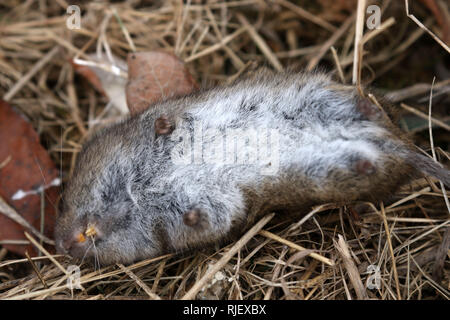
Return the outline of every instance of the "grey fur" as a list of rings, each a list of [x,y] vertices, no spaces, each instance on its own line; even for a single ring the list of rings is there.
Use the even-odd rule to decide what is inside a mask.
[[[73,177],[66,189],[64,199],[64,212],[58,219],[56,233],[57,247],[62,251],[63,243],[85,229],[88,223],[95,225],[99,231],[93,245],[90,241],[70,246],[70,253],[76,257],[97,255],[101,264],[126,263],[172,251],[180,251],[228,239],[240,233],[261,215],[269,211],[305,213],[313,205],[329,202],[347,203],[358,200],[378,201],[386,198],[419,173],[420,165],[409,160],[410,156],[416,153],[411,145],[389,119],[390,111],[370,109],[354,88],[337,84],[328,75],[321,73],[276,73],[261,69],[252,76],[240,80],[230,86],[213,88],[184,97],[155,104],[142,113],[101,131],[86,144],[79,156]],[[271,174],[262,174],[262,170],[275,163],[262,162],[242,164],[206,163],[193,157],[198,163],[176,164],[173,157],[180,154],[181,138],[188,145],[193,140],[184,133],[193,133],[193,126],[199,122],[204,130],[215,129],[202,137],[202,147],[206,149],[215,145],[229,129],[257,129],[259,140],[269,128],[279,133],[279,156],[276,171]],[[176,129],[171,133],[162,135],[155,134],[155,119],[166,116]],[[183,214],[191,210],[200,211],[200,221],[194,226],[183,224]],[[448,171],[427,160],[426,172],[448,179]],[[250,149],[242,148],[237,151],[239,157]]]

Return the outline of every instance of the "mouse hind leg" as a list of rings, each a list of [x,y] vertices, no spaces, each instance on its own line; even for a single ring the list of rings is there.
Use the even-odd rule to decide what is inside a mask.
[[[289,170],[298,178],[290,180],[299,181],[299,188],[306,184],[308,189],[303,192],[310,194],[315,203],[338,202],[347,202],[359,200],[377,201],[391,194],[402,184],[410,180],[412,168],[404,163],[401,157],[396,156],[389,147],[389,142],[383,142],[383,137],[377,138],[362,129],[359,134],[352,133],[352,138],[348,139],[338,131],[322,139],[318,134],[304,140],[309,141],[316,139],[309,145],[296,144],[297,148],[285,153],[290,156],[285,162],[293,164]]]

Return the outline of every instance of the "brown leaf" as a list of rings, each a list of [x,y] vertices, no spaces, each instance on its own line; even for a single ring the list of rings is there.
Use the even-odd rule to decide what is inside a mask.
[[[109,99],[118,110],[123,114],[128,113],[127,104],[125,94],[125,88],[127,81],[126,76],[127,66],[124,60],[117,57],[113,56],[114,61],[114,65],[104,57],[98,57],[94,54],[90,54],[88,62],[93,64],[91,65],[84,65],[78,60],[71,60],[71,63],[77,73],[81,75],[91,83],[96,90]],[[121,76],[113,71],[120,71]]]
[[[147,108],[153,103],[158,101],[167,99],[171,97],[189,94],[198,88],[197,84],[185,67],[183,62],[174,55],[167,53],[154,51],[148,52],[132,53],[127,56],[128,68],[128,82],[126,88],[127,103],[130,113],[134,114]]]
[[[88,66],[79,65],[72,60],[70,61],[75,71],[81,75],[91,83],[97,91],[99,91],[102,95],[107,97],[107,95],[103,87],[100,79],[94,71]]]
[[[41,211],[41,189],[45,188],[44,233],[47,237],[52,238],[56,213],[55,207],[60,190],[50,185],[59,185],[59,172],[47,152],[39,142],[38,135],[30,124],[10,106],[6,102],[0,101],[0,163],[5,163],[0,169],[0,197],[36,229],[40,231]],[[9,240],[26,240],[24,234],[25,228],[0,211],[0,241]],[[31,254],[37,253],[34,247],[30,245],[19,245],[5,244],[4,247],[13,252],[23,255],[26,250]],[[4,162],[5,158],[10,160]]]

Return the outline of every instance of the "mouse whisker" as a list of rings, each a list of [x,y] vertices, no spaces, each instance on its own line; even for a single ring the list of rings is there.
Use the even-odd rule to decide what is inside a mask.
[[[85,251],[84,255],[83,256],[80,264],[79,266],[80,268],[83,263],[86,256],[88,252],[92,246],[94,244],[91,244]]]
[[[92,244],[94,248],[94,271],[96,271],[98,265],[98,270],[100,270],[100,263],[97,249],[95,245],[95,241],[93,236],[91,236]]]

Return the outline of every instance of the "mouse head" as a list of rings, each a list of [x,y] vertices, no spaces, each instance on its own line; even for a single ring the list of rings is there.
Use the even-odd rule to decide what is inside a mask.
[[[104,265],[117,262],[131,262],[139,258],[143,255],[147,256],[155,253],[157,249],[151,232],[144,230],[142,223],[138,222],[141,212],[137,201],[133,196],[135,182],[137,174],[132,164],[131,150],[123,142],[123,137],[119,139],[115,134],[110,133],[95,137],[86,144],[79,155],[73,176],[68,184],[64,193],[62,212],[58,218],[55,230],[56,247],[59,252],[69,254],[75,258],[95,259]]]

